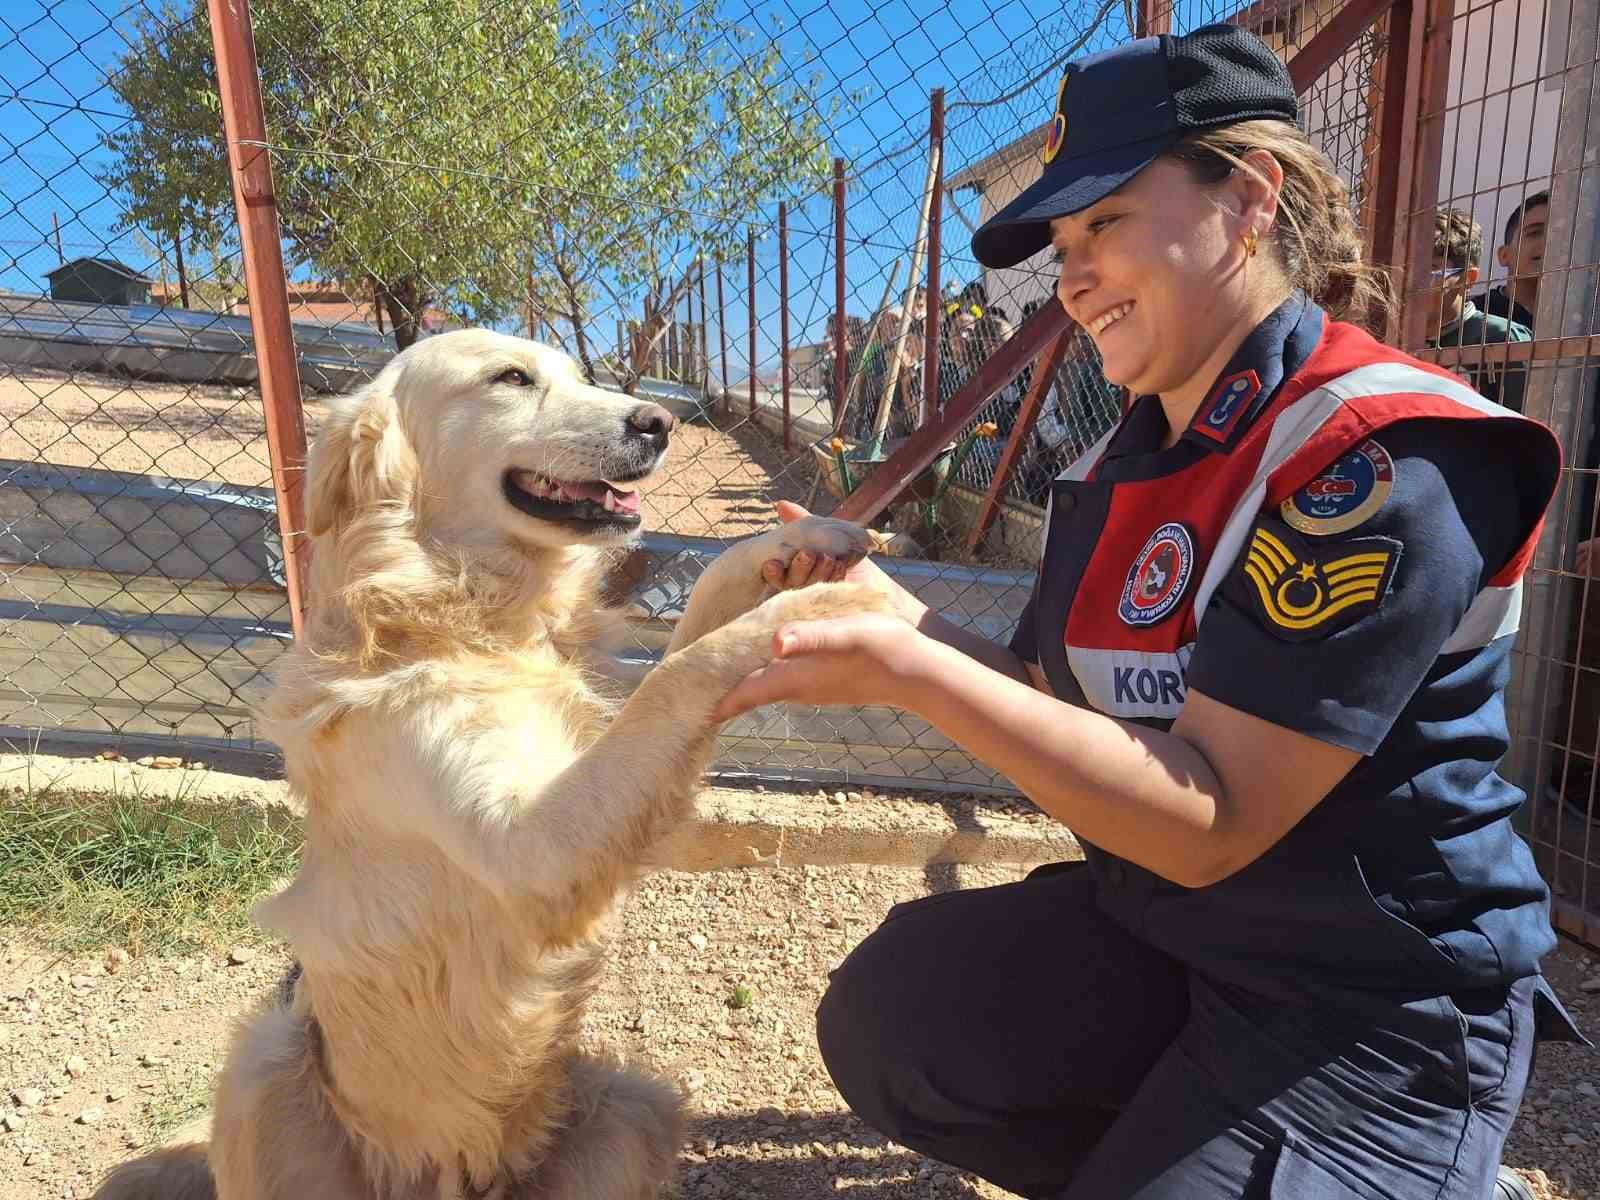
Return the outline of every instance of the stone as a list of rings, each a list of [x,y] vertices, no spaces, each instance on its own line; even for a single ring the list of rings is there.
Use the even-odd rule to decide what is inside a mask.
[[[88,1072],[88,1063],[82,1056],[74,1055],[68,1058],[64,1065],[65,1072],[73,1079],[78,1079]]]
[[[90,1107],[81,1111],[76,1118],[77,1123],[89,1126],[97,1124],[103,1118],[103,1109],[96,1107]]]
[[[26,1118],[20,1113],[12,1112],[0,1116],[0,1127],[10,1133],[20,1132],[26,1125]]]
[[[688,940],[691,946],[697,951],[704,951],[708,946],[709,940],[703,933],[694,933],[689,936]]]
[[[12,1092],[13,1099],[18,1106],[25,1109],[36,1107],[44,1102],[45,1096],[41,1090],[36,1088],[24,1088]]]
[[[256,958],[258,952],[252,947],[239,945],[229,949],[228,960],[230,964],[235,966],[247,964]]]

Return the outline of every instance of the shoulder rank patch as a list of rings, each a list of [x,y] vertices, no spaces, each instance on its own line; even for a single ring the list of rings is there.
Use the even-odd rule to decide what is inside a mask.
[[[1262,523],[1254,528],[1243,563],[1234,570],[1231,590],[1267,630],[1284,640],[1296,642],[1329,636],[1378,608],[1387,595],[1403,548],[1400,541],[1380,536],[1342,540],[1336,543],[1308,542],[1287,529]]]
[[[1392,491],[1395,473],[1392,457],[1377,441],[1369,439],[1343,456],[1304,487],[1282,502],[1279,512],[1286,523],[1303,534],[1324,535],[1346,532],[1359,526],[1379,511]]]

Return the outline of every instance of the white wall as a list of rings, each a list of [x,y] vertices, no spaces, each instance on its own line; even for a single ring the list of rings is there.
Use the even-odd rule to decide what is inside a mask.
[[[1452,53],[1440,187],[1440,204],[1471,211],[1484,232],[1483,278],[1503,278],[1504,272],[1494,261],[1494,249],[1501,243],[1504,221],[1526,194],[1549,186],[1561,97],[1559,77],[1541,85],[1538,78],[1543,70],[1560,70],[1562,51],[1547,68],[1546,5],[1538,0],[1480,0],[1469,5],[1460,0],[1452,38]],[[1564,11],[1563,0],[1554,1]]]

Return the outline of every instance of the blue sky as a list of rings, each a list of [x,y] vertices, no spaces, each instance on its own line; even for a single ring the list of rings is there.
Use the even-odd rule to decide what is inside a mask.
[[[1055,61],[1106,0],[1047,6],[1004,0],[928,3],[921,0],[760,0],[752,8],[737,0],[724,6],[724,18],[774,37],[796,60],[806,43],[821,52],[819,96],[841,96],[845,102],[829,134],[832,147],[866,172],[852,182],[847,229],[847,259],[851,312],[871,309],[881,294],[889,263],[908,254],[925,167],[929,90],[942,85],[948,107],[947,174],[1042,122],[1055,93]],[[0,9],[0,289],[43,291],[43,274],[57,263],[51,217],[58,219],[64,255],[109,254],[156,275],[157,260],[150,244],[113,233],[120,207],[93,176],[106,161],[98,139],[125,121],[103,79],[130,37],[134,14],[148,0],[11,0]],[[833,303],[831,213],[825,199],[798,205],[790,216],[792,340],[816,337]],[[777,258],[775,212],[770,231],[758,244],[760,358],[768,358],[777,333]],[[954,214],[946,214],[946,279],[964,280],[976,273],[967,256],[968,231]],[[743,346],[743,267],[725,276],[742,315],[729,317],[731,339]],[[1119,2],[1090,50],[1127,36]],[[992,101],[1020,87],[1019,95],[1000,104]],[[904,152],[871,165],[895,148]]]

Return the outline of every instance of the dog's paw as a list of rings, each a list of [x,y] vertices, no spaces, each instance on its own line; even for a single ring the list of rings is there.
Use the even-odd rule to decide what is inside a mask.
[[[692,662],[716,675],[725,690],[772,660],[774,653],[774,638],[779,629],[790,622],[828,619],[858,613],[895,613],[892,601],[880,590],[867,584],[826,583],[776,594],[732,622],[688,647],[683,654]]]
[[[777,560],[787,569],[793,559],[803,551],[814,555],[830,557],[847,565],[854,565],[876,548],[877,543],[870,531],[859,525],[840,519],[813,515],[755,536],[740,544],[742,552],[748,555],[757,572],[768,561]]]

